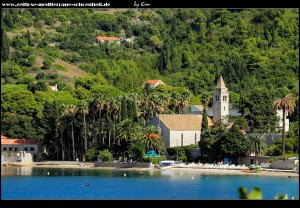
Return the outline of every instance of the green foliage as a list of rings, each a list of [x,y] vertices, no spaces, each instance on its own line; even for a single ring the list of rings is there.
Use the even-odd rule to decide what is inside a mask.
[[[153,157],[155,158],[149,157],[145,159],[142,160],[146,162],[151,162],[155,165],[158,165],[160,161],[162,161],[166,160],[166,157],[162,156],[160,157]]]
[[[145,153],[145,145],[140,142],[135,142],[130,144],[128,152],[130,157],[135,161],[143,161],[143,157]]]
[[[3,28],[2,26],[1,29],[1,61],[6,61],[9,57],[9,44],[10,46],[9,40],[6,34],[4,29]]]
[[[113,86],[109,85],[96,85],[91,88],[91,91],[94,93],[102,94],[108,97],[114,97],[125,94],[117,88]]]
[[[102,162],[113,162],[114,160],[112,153],[107,149],[103,149],[105,150],[100,151],[99,157]]]
[[[6,135],[10,138],[21,138],[32,139],[37,138],[37,134],[35,126],[33,126],[33,121],[32,117],[31,117],[24,115],[12,113],[5,113],[1,121],[1,132]]]
[[[250,193],[247,193],[247,191],[246,187],[239,187],[238,190],[239,195],[239,199],[256,200],[262,200],[263,198],[263,194],[260,188],[256,187],[253,188]],[[276,200],[284,200],[288,199],[288,195],[286,194],[275,194],[277,195],[273,198]]]
[[[245,187],[239,187],[238,191],[239,193],[239,198],[242,199],[250,199],[254,200],[263,199],[263,195],[261,190],[259,189],[261,188],[255,187],[254,187],[248,195],[247,190]]]
[[[90,161],[94,161],[98,159],[97,158],[99,151],[94,147],[90,148],[89,148],[86,153],[85,156],[86,156],[86,160]]]
[[[45,60],[43,62],[43,68],[46,69],[50,69],[52,65],[52,60],[48,59],[50,58],[45,58]]]
[[[179,159],[177,160],[181,161],[179,160],[184,161],[186,162],[188,157],[186,153],[186,151],[184,147],[179,147],[179,146],[177,147],[173,147],[167,148],[167,151],[169,155],[172,159],[176,160]]]
[[[68,69],[66,67],[59,65],[54,65],[55,69],[59,71],[68,72]]]

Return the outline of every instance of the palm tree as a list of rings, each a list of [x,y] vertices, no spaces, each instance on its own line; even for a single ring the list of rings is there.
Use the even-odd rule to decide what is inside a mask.
[[[256,135],[252,136],[249,137],[250,141],[250,150],[251,152],[255,152],[256,161],[256,165],[258,165],[258,156],[264,152],[266,148],[265,138],[260,134],[254,134]]]
[[[147,126],[144,130],[144,136],[141,141],[147,148],[147,150],[156,149],[159,154],[164,145],[164,142],[162,136],[159,134],[158,129],[156,126]]]
[[[63,110],[62,117],[66,117],[71,119],[71,132],[72,148],[72,159],[75,160],[76,158],[75,151],[75,147],[74,130],[74,118],[77,112],[77,107],[75,105],[71,105],[67,107]]]
[[[63,121],[59,121],[61,122],[57,123],[57,127],[60,131],[61,140],[62,150],[62,162],[64,159],[64,150],[65,152],[64,147],[63,133],[65,129],[65,123],[64,125]]]
[[[125,158],[125,146],[127,142],[134,142],[138,140],[141,136],[142,130],[141,131],[141,126],[137,123],[134,122],[130,119],[126,119],[117,124],[117,135],[116,135],[119,140],[122,141],[123,151],[123,161]]]
[[[285,123],[286,113],[291,113],[294,111],[295,107],[295,99],[293,95],[292,94],[288,94],[283,98],[277,98],[273,103],[273,109],[278,110],[278,109],[282,109],[283,120],[282,137],[282,153],[285,159]]]
[[[85,159],[85,155],[87,151],[88,147],[87,146],[87,137],[86,128],[87,130],[86,125],[87,127],[86,122],[86,116],[87,116],[89,112],[87,103],[83,101],[79,101],[77,105],[77,112],[83,119],[84,135],[84,151],[82,155],[83,161],[87,160]]]

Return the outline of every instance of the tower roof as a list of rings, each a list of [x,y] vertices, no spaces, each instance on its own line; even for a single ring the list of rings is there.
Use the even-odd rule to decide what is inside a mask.
[[[220,80],[218,80],[216,88],[219,89],[224,89],[225,88],[226,90],[226,87],[223,79],[221,75],[219,79]]]

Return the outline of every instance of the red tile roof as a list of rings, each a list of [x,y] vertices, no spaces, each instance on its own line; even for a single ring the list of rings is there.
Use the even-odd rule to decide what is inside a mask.
[[[148,83],[152,85],[158,84],[156,83],[160,81],[161,80],[148,80],[144,82],[144,84]]]
[[[109,37],[99,36],[95,38],[99,41],[103,40],[106,41],[104,40],[109,41],[116,41],[121,39],[117,37]]]
[[[1,135],[1,139],[7,139],[7,137],[3,135]]]
[[[28,144],[26,145],[34,144],[38,144],[38,141],[34,139],[9,139],[6,137],[2,135],[1,136],[1,145],[19,145]]]
[[[201,129],[202,115],[184,114],[159,114],[158,116],[160,120],[169,130],[174,131],[189,131],[200,130]]]
[[[245,135],[246,135],[246,132],[242,129],[240,129],[240,132]]]

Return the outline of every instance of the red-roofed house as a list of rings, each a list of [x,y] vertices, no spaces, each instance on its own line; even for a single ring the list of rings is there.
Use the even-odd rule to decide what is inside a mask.
[[[120,38],[116,37],[112,37],[98,36],[97,38],[96,36],[96,41],[99,45],[100,42],[101,44],[104,43],[111,43],[120,44]]]
[[[32,161],[37,159],[37,156],[39,152],[39,145],[37,140],[33,139],[14,139],[8,138],[3,135],[1,135],[1,162],[18,162],[16,161],[25,162],[32,162]]]
[[[148,83],[149,83],[151,88],[155,88],[159,85],[161,84],[166,85],[160,80],[148,80],[143,83],[143,88],[147,82]]]
[[[50,89],[56,91],[58,91],[57,84],[53,85],[46,86]]]

